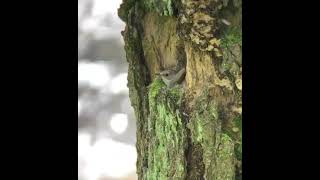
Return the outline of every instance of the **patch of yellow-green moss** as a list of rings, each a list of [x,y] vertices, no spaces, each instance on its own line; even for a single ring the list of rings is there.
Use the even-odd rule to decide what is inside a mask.
[[[232,28],[227,29],[222,38],[221,42],[221,46],[223,54],[223,60],[221,64],[220,70],[222,73],[226,71],[230,72],[233,76],[239,73],[242,62],[242,34],[241,29],[234,27]]]
[[[241,66],[242,62],[241,60],[242,40],[242,32],[240,28],[236,27],[231,27],[233,28],[229,28],[225,31],[221,41],[221,46],[223,49],[223,57],[225,61],[229,62],[229,66],[234,62]],[[231,67],[227,68],[229,70],[230,68]]]
[[[235,142],[236,143],[235,145],[236,163],[236,180],[241,179],[242,179],[242,115],[239,116],[234,119],[235,128],[236,126],[239,130],[238,134],[236,135]]]
[[[242,46],[242,32],[240,28],[236,27],[233,27],[226,29],[222,38],[221,45],[222,48],[229,48],[235,45],[236,44],[240,44],[238,45]]]
[[[233,84],[235,88],[238,97],[240,94],[240,100],[241,98],[241,93],[237,93],[242,91],[242,32],[240,28],[238,27],[232,27],[227,29],[226,30],[222,37],[221,42],[222,54],[223,54],[221,63],[220,63],[219,67],[219,71],[221,74],[225,74]]]
[[[222,133],[224,134],[221,134],[220,144],[218,146],[217,152],[217,156],[216,165],[217,163],[216,172],[216,180],[233,180],[235,177],[235,167],[234,148],[234,143],[232,139],[226,134]]]
[[[162,180],[173,179],[184,180],[187,172],[186,168],[185,151],[187,145],[185,124],[183,121],[181,113],[179,109],[181,106],[183,96],[183,92],[178,86],[171,89],[167,88],[160,78],[156,78],[150,86],[148,91],[149,103],[149,110],[150,112],[148,122],[149,145],[148,152],[148,167],[145,175],[145,179],[150,180]]]
[[[242,175],[242,115],[240,115],[233,118],[230,122],[229,126],[225,127],[223,131],[225,133],[233,140],[234,144],[235,161],[236,175],[236,179],[240,179],[242,178],[241,173]]]
[[[236,133],[234,139],[236,143],[235,150],[237,159],[240,160],[242,160],[242,117],[241,115],[237,117],[233,120],[235,125],[235,129],[236,127],[238,131],[234,132]],[[233,130],[235,130],[234,128]]]
[[[218,106],[216,102],[208,96],[207,91],[204,91],[203,95],[198,98],[195,104],[194,108],[192,112],[189,120],[188,127],[191,133],[191,140],[193,144],[202,147],[202,157],[204,165],[204,178],[208,180],[233,180],[235,176],[235,166],[234,161],[235,157],[234,150],[234,143],[232,139],[226,134],[222,132],[221,126],[222,124],[219,115]]]
[[[237,116],[230,121],[230,126],[229,124],[227,129],[226,127],[223,131],[229,135],[236,143],[241,143],[242,137],[242,115],[238,115],[240,116]]]

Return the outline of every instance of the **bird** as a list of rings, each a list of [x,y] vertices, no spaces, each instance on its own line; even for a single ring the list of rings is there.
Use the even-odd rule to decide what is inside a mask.
[[[170,69],[164,70],[159,73],[159,76],[160,74],[162,80],[166,85],[169,88],[173,87],[178,84],[181,83],[184,78],[185,74],[185,68],[180,69],[182,70],[177,71]]]

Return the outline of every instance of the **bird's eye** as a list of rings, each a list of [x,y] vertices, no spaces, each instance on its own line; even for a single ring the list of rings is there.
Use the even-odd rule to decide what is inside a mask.
[[[168,76],[168,74],[165,74],[165,76]]]

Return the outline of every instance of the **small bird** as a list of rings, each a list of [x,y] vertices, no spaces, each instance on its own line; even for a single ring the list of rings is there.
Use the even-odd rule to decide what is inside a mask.
[[[173,87],[174,86],[179,83],[181,83],[184,78],[185,74],[185,68],[182,68],[182,69],[177,72],[178,71],[172,70],[165,70],[159,73],[159,74],[161,77],[163,81],[167,86],[169,88]]]

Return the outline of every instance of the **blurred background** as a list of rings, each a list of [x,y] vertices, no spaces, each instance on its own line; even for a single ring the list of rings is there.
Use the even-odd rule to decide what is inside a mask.
[[[78,165],[78,180],[133,180],[137,179],[135,172],[136,155],[135,142],[135,121],[133,111],[129,101],[127,83],[127,63],[125,58],[124,43],[120,32],[124,30],[125,24],[117,17],[117,12],[122,0],[78,0]]]

